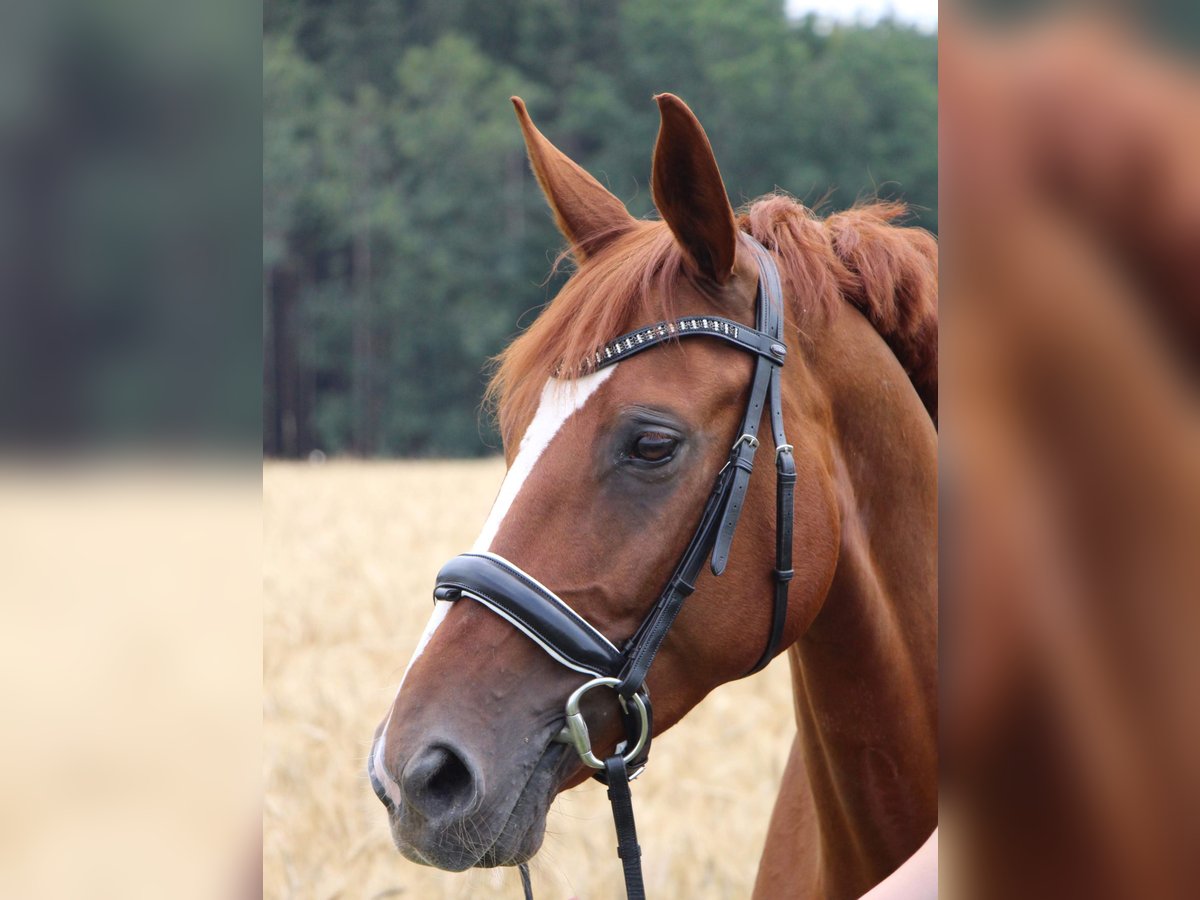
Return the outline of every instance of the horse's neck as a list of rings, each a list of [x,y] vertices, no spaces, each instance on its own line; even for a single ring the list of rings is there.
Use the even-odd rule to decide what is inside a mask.
[[[827,896],[859,895],[919,848],[936,824],[937,568],[936,431],[896,359],[858,313],[847,309],[832,322],[813,359],[829,398],[832,415],[830,446],[841,529],[839,555],[831,588],[819,614],[792,650],[796,706],[809,782],[820,827],[821,875]]]

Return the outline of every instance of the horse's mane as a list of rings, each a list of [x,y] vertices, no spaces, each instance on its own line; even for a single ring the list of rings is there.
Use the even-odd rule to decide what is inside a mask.
[[[905,205],[888,201],[863,204],[822,219],[790,196],[775,194],[755,200],[738,215],[738,226],[776,254],[794,323],[804,332],[805,325],[833,313],[843,297],[862,311],[900,360],[935,422],[937,413],[937,245],[928,231],[892,224],[907,211]],[[665,222],[640,221],[583,263],[537,320],[498,356],[486,398],[497,410],[502,437],[511,446],[516,425],[532,416],[546,376],[574,378],[584,373],[592,354],[615,336],[654,319],[671,319],[678,286],[685,280],[702,290]],[[658,297],[659,309],[647,310],[648,297]]]
[[[777,255],[786,294],[802,332],[811,315],[827,315],[843,297],[860,310],[882,337],[904,367],[933,421],[937,422],[938,390],[938,252],[936,239],[924,229],[898,226],[894,223],[908,212],[904,203],[883,201],[861,204],[823,219],[786,195],[771,195],[753,202],[738,219],[740,227]]]

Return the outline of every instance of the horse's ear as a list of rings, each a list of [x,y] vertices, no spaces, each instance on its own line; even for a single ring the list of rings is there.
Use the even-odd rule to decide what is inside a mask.
[[[711,145],[699,121],[683,101],[670,93],[655,96],[661,115],[661,126],[654,152],[651,185],[655,205],[679,242],[699,271],[719,284],[725,283],[731,276],[737,247],[737,229],[734,217]]]
[[[522,130],[532,168],[553,213],[559,229],[571,244],[574,255],[581,261],[596,252],[612,239],[628,230],[634,221],[623,204],[594,178],[560,151],[535,127],[521,98],[514,96],[512,100]]]

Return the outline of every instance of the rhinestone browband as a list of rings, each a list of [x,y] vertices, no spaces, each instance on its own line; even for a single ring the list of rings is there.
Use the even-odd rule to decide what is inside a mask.
[[[695,336],[711,336],[739,346],[743,349],[781,363],[786,355],[786,349],[782,342],[763,332],[726,318],[710,316],[690,316],[673,320],[659,322],[622,335],[596,351],[586,363],[586,369],[596,370],[616,363],[641,351],[676,338]]]

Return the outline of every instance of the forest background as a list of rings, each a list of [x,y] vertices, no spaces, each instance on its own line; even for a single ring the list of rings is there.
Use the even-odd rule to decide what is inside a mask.
[[[669,90],[689,103],[706,126],[735,206],[772,190],[784,190],[826,212],[868,196],[900,197],[912,207],[912,223],[937,231],[937,35],[892,19],[851,23],[791,14],[783,0],[639,0],[345,0],[267,0],[264,8],[263,257],[263,450],[267,456],[458,457],[494,453],[499,443],[489,416],[480,408],[487,363],[554,294],[563,276],[547,277],[561,241],[530,171],[508,96],[522,95],[542,131],[641,215],[653,214],[647,179],[659,115],[651,96]]]

